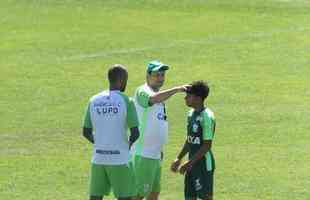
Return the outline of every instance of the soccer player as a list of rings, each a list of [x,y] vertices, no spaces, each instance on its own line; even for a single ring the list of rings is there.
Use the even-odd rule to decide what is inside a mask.
[[[127,97],[124,93],[127,84],[128,74],[124,66],[117,64],[110,68],[108,72],[109,85],[109,90],[104,91],[92,97],[89,102],[85,116],[83,127],[83,135],[88,141],[94,144],[94,148],[92,160],[90,180],[90,200],[102,200],[103,196],[108,195],[112,189],[115,197],[119,200],[130,200],[136,194],[135,189],[135,181],[133,169],[129,164],[129,151],[130,147],[136,140],[139,136],[137,113],[136,112],[133,101]],[[129,127],[131,133],[128,140],[127,131]]]
[[[137,111],[140,124],[139,129],[141,134],[138,140],[134,145],[132,150],[133,156],[133,161],[136,177],[138,194],[136,199],[140,200],[145,197],[149,200],[157,200],[160,192],[161,168],[161,160],[163,156],[163,145],[167,142],[168,132],[168,125],[166,111],[164,101],[178,92],[185,92],[187,86],[182,86],[174,87],[168,90],[160,91],[160,89],[163,85],[165,80],[165,72],[169,69],[168,65],[162,63],[162,62],[156,60],[150,62],[147,66],[146,79],[146,83],[136,89],[134,97],[135,104]]]
[[[174,173],[178,171],[182,174],[185,174],[185,187],[184,191],[186,200],[196,200],[197,198],[205,200],[213,200],[213,181],[215,165],[213,155],[211,150],[212,142],[214,136],[216,124],[214,114],[209,108],[205,106],[204,102],[209,93],[209,87],[204,81],[197,81],[192,83],[186,92],[187,94],[185,98],[186,105],[192,108],[189,112],[188,116],[187,131],[187,138],[175,161],[171,165],[171,169]],[[182,158],[188,153],[190,158],[180,167]]]

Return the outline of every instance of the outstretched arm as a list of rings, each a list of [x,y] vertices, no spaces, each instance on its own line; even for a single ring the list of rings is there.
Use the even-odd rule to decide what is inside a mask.
[[[149,105],[151,105],[162,102],[166,100],[175,94],[179,92],[185,92],[188,85],[183,85],[181,86],[173,87],[173,88],[165,90],[158,92],[150,97],[149,101]]]

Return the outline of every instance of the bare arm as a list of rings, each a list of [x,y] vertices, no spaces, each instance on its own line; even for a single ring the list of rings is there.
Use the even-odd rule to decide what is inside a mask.
[[[134,128],[130,128],[130,132],[131,132],[129,139],[129,148],[131,148],[132,144],[138,139],[140,135],[138,127],[132,127]]]
[[[182,158],[189,152],[189,147],[187,142],[186,140],[182,148],[182,149],[179,153],[177,157],[172,163],[170,169],[171,167],[171,171],[176,172],[178,169],[181,163]]]
[[[85,128],[84,126],[83,131],[83,135],[87,140],[93,144],[94,144],[94,140],[92,132],[92,128]]]
[[[182,160],[182,159],[189,151],[189,146],[186,140],[185,142],[182,149],[179,154],[178,153],[177,159]]]
[[[188,161],[182,165],[180,169],[180,173],[183,174],[187,171],[189,171],[191,170],[193,165],[205,155],[211,148],[212,144],[212,140],[204,140],[204,142],[203,144],[193,157]]]
[[[149,100],[149,104],[151,105],[162,102],[166,100],[175,94],[179,92],[185,92],[186,90],[187,85],[182,85],[184,86],[180,86],[169,89],[162,91],[158,92],[152,96],[151,96]]]
[[[191,165],[195,165],[193,164],[195,163],[199,160],[203,158],[202,157],[211,149],[212,144],[212,140],[205,140],[203,144],[198,151],[197,153],[196,151],[196,153],[189,162],[191,162]]]

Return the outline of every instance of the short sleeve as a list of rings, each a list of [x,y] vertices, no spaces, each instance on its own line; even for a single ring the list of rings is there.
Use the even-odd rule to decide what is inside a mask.
[[[150,97],[151,95],[144,90],[143,87],[141,87],[137,89],[136,94],[136,99],[139,105],[145,108],[149,107],[149,103]]]
[[[87,107],[86,107],[84,116],[83,125],[84,128],[92,128],[92,126],[90,114],[90,103],[88,103]]]
[[[202,123],[203,135],[203,139],[206,140],[213,140],[215,127],[215,120],[209,116],[207,112],[204,112],[202,118]]]

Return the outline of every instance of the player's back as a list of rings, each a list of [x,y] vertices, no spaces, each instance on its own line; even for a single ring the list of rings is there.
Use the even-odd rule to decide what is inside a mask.
[[[120,162],[127,159],[128,155],[129,148],[127,136],[127,109],[126,96],[119,91],[113,91],[105,91],[98,94],[91,98],[90,107],[90,111],[92,124],[94,128],[94,159],[96,163],[105,163],[103,164],[111,163],[111,164]]]

